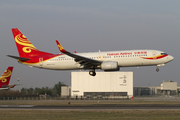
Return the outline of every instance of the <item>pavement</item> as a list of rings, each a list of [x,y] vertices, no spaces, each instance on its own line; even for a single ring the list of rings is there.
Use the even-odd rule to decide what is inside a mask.
[[[0,110],[9,109],[14,110],[18,109],[19,111],[19,109],[34,110],[55,110],[53,109],[58,110],[180,110],[180,105],[88,105],[90,106],[84,105],[82,106],[78,105],[76,106],[72,105],[66,106],[68,105],[64,106],[54,106],[50,105],[52,106],[44,105],[0,105]]]

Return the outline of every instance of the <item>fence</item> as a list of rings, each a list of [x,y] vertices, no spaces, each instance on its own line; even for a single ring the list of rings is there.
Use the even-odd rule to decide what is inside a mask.
[[[18,97],[14,96],[4,97],[0,96],[0,100],[132,100],[130,99],[139,100],[152,100],[156,101],[163,100],[175,100],[180,101],[180,96],[176,95],[175,96],[171,96],[163,95],[165,96],[155,95],[148,95],[144,96],[136,96],[132,97],[128,96],[76,96],[72,97],[66,96],[56,97],[46,96],[48,97],[34,96],[23,96],[19,97],[18,95]]]
[[[128,96],[124,96],[120,97],[115,96],[107,97],[109,96],[105,97],[94,97],[80,96],[68,97],[70,96],[56,97],[49,97],[51,96],[47,97],[18,97],[12,96],[14,97],[10,96],[12,97],[0,97],[0,100],[128,100],[132,98]]]

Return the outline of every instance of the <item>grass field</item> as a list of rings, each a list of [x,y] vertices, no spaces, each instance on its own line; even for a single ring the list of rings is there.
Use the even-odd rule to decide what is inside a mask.
[[[80,111],[75,110],[71,111],[61,110],[0,110],[0,119],[3,120],[179,120],[180,118],[180,110],[109,110],[101,111],[103,110],[93,111],[88,111],[78,110]]]

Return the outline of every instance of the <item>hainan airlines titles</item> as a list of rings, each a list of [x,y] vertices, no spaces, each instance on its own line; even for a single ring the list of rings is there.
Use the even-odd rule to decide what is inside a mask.
[[[118,53],[107,53],[107,56],[111,56],[124,55],[146,55],[148,53],[145,51],[143,52],[136,52],[132,53],[134,52],[130,52],[126,53],[128,52]]]

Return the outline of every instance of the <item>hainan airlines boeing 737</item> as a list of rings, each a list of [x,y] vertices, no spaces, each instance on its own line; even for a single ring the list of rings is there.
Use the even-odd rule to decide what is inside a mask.
[[[13,69],[13,67],[8,67],[4,73],[0,78],[0,90],[6,90],[12,88],[16,86],[16,84],[12,85],[9,85],[10,80]]]
[[[17,59],[19,63],[25,64],[31,67],[35,67],[40,68],[56,70],[64,70],[85,69],[90,69],[89,73],[92,77],[96,75],[95,69],[100,69],[106,71],[119,71],[119,68],[122,67],[144,66],[157,66],[156,72],[160,71],[159,70],[158,66],[163,66],[174,59],[173,57],[161,51],[153,50],[137,50],[115,51],[98,52],[80,53],[71,53],[65,50],[57,40],[56,41],[59,48],[59,50],[64,54],[54,54],[41,51],[40,51],[34,47],[34,46],[17,28],[13,28],[12,31],[19,54],[20,57],[16,56],[8,55],[10,57]]]

